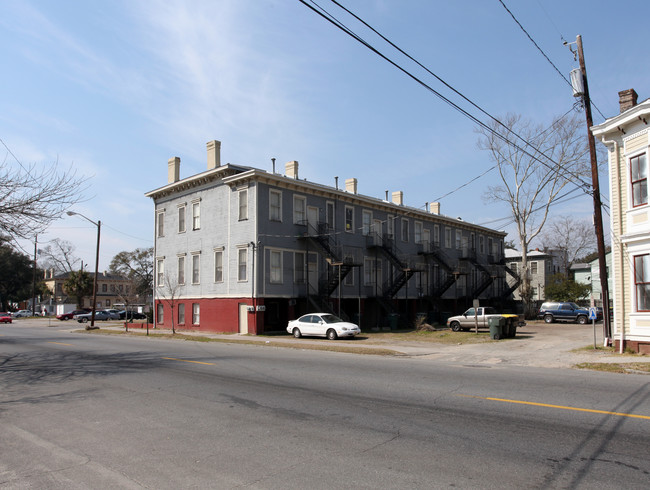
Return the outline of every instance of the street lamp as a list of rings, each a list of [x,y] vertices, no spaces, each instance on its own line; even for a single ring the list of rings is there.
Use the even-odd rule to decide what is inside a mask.
[[[66,215],[70,216],[77,215],[85,219],[97,227],[96,259],[95,264],[95,270],[93,282],[93,296],[92,305],[91,322],[90,327],[87,327],[87,329],[92,329],[96,328],[94,324],[95,320],[96,307],[97,285],[100,240],[101,221],[99,220],[96,222],[92,220],[80,213],[72,211],[67,211]]]

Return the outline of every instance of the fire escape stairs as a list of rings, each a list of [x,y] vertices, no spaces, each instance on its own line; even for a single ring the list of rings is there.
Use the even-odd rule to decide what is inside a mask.
[[[510,274],[516,281],[508,288],[504,291],[502,296],[505,298],[509,297],[519,286],[521,283],[521,277],[514,271],[507,266],[508,265],[503,264],[504,270],[505,268],[506,273]]]

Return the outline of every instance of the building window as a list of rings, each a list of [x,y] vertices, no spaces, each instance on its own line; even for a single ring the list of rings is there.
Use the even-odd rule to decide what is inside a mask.
[[[364,210],[362,212],[362,233],[365,237],[366,236],[370,234],[371,223],[372,219],[372,214],[370,211]]]
[[[350,233],[354,233],[354,208],[352,207],[346,206],[345,209],[345,231]]]
[[[435,224],[433,230],[433,238],[434,246],[439,247],[440,245],[440,232],[439,225]]]
[[[238,281],[247,281],[247,255],[248,251],[244,248],[238,249]]]
[[[116,289],[115,284],[111,284],[110,287],[110,291],[113,293],[115,293]]]
[[[248,205],[247,190],[245,189],[238,192],[239,202],[239,213],[238,218],[240,221],[248,219]]]
[[[200,204],[199,202],[196,202],[192,203],[192,224],[193,230],[199,230],[200,228]]]
[[[102,292],[104,293],[108,292],[108,285],[106,284],[102,284]]]
[[[632,198],[633,202],[633,206],[640,206],[648,203],[647,180],[648,173],[646,155],[643,154],[636,157],[630,158],[631,170]]]
[[[538,263],[537,261],[533,261],[530,263],[531,273],[532,274],[537,274],[538,272]]]
[[[282,284],[282,254],[280,251],[276,251],[272,250],[270,253],[270,282],[276,284]]]
[[[185,218],[186,211],[186,207],[187,206],[183,205],[178,207],[178,231],[179,233],[183,233],[186,231]]]
[[[223,282],[223,251],[214,251],[214,282]]]
[[[196,253],[192,255],[192,284],[199,284],[200,282],[200,254]]]
[[[479,236],[479,253],[483,254],[484,252],[485,254],[484,237],[485,236],[479,235]]]
[[[513,262],[511,263],[510,264],[510,268],[514,273],[518,273],[518,264],[517,262]]]
[[[294,196],[293,203],[293,220],[294,224],[305,224],[306,218],[306,198],[299,196]]]
[[[158,212],[156,216],[157,220],[157,236],[159,237],[163,237],[164,235],[164,212]]]
[[[364,258],[364,285],[369,286],[374,285],[375,271],[375,261],[370,258]]]
[[[192,306],[192,324],[197,326],[200,322],[200,305],[197,303],[193,303]]]
[[[178,259],[178,269],[177,274],[178,280],[178,284],[181,285],[185,284],[185,256],[179,256]]]
[[[451,230],[450,228],[445,228],[445,246],[446,248],[450,248],[452,247]]]
[[[157,259],[156,264],[156,284],[158,287],[162,287],[164,283],[164,259]]]
[[[422,222],[415,222],[414,225],[414,240],[416,244],[421,244],[422,242],[422,234],[423,226]]]
[[[162,303],[158,303],[156,309],[157,309],[156,314],[156,321],[159,325],[164,323],[164,307]]]
[[[401,221],[401,240],[404,242],[408,242],[409,232],[409,223],[407,219],[402,218]]]
[[[305,273],[305,253],[299,252],[294,252],[294,284],[303,284],[306,282]]]
[[[335,208],[334,203],[330,202],[326,202],[326,222],[329,229],[331,230],[335,228]]]
[[[461,230],[456,230],[455,235],[455,243],[456,249],[460,250],[462,245],[462,234]]]
[[[490,237],[488,237],[487,242],[487,248],[488,254],[496,255],[496,251],[492,249],[495,247],[494,246],[493,243],[493,239]]]
[[[110,299],[106,299],[106,306],[107,308],[111,306],[111,301]]]
[[[354,286],[354,280],[355,268],[352,268],[345,277],[344,281],[343,282],[345,286]],[[349,255],[346,255],[344,259],[345,262],[349,263],[353,263],[353,257]]]
[[[280,191],[270,190],[269,193],[269,221],[281,221],[282,212],[281,207],[281,199],[282,195]]]
[[[387,236],[390,240],[394,238],[394,223],[395,219],[393,215],[388,215],[387,222]]]
[[[178,315],[177,322],[180,326],[181,325],[185,323],[185,304],[183,303],[179,303],[178,306]]]
[[[645,254],[634,257],[635,280],[636,298],[636,311],[650,311],[650,254]]]

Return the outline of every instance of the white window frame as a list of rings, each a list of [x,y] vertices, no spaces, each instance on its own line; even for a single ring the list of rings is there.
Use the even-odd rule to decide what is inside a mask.
[[[177,281],[179,285],[184,285],[185,283],[185,254],[182,254],[177,256]]]
[[[306,197],[297,195],[293,195],[293,223],[302,225],[306,224],[307,216],[306,218],[307,206],[307,202]]]
[[[422,242],[423,227],[423,223],[419,221],[415,221],[414,224],[414,240],[416,244],[421,244]]]
[[[156,323],[159,324],[163,324],[164,322],[164,304],[159,302],[156,306]]]
[[[344,211],[344,216],[345,232],[350,233],[354,233],[355,226],[354,223],[354,208],[355,207],[346,205]],[[348,210],[350,213],[350,222],[348,222]]]
[[[243,189],[238,192],[238,220],[241,221],[248,220],[248,189]]]
[[[214,283],[223,283],[223,258],[224,252],[221,248],[221,250],[214,250]]]
[[[452,229],[448,227],[445,227],[445,248],[451,249],[452,247]]]
[[[248,282],[248,277],[247,273],[248,271],[247,267],[248,257],[248,248],[238,248],[238,267],[237,271],[238,275],[238,282]]]
[[[195,284],[200,284],[200,252],[195,252],[191,254],[192,276],[192,284],[197,285]]]
[[[648,156],[645,151],[627,157],[628,162],[629,180],[629,203],[630,209],[635,209],[649,205],[648,187],[649,173],[649,167]],[[632,167],[632,160],[643,158],[645,165],[645,176],[633,182]],[[645,202],[635,203],[634,187],[634,183],[640,183],[645,180]]]
[[[456,230],[455,233],[455,248],[458,250],[460,250],[462,246],[462,231],[460,230]]]
[[[192,202],[192,230],[200,230],[200,200],[196,200]]]
[[[282,264],[283,256],[282,251],[278,250],[269,250],[269,282],[272,284],[283,284],[283,268]]]
[[[434,224],[433,231],[433,238],[434,246],[439,247],[440,247],[441,243],[440,242],[440,228],[438,224]]]
[[[269,220],[272,221],[282,222],[282,191],[275,189],[269,189]],[[273,196],[277,196],[277,206],[274,206],[274,200]]]
[[[164,230],[165,212],[163,209],[162,211],[158,211],[156,214],[156,221],[157,237],[164,237]]]
[[[192,324],[195,325],[199,325],[200,323],[200,304],[198,303],[192,303]]]
[[[370,234],[372,219],[372,212],[368,210],[362,210],[362,235],[366,236]]]
[[[179,303],[177,309],[177,322],[180,326],[185,324],[185,303]]]
[[[185,233],[186,231],[186,204],[183,204],[178,206],[178,233]]]
[[[162,258],[157,258],[156,261],[156,286],[159,287],[163,287],[164,285],[164,257]]]

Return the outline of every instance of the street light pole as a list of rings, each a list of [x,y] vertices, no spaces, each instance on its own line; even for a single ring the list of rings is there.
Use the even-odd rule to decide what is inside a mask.
[[[82,214],[77,212],[69,211],[66,214],[69,216],[77,215],[85,219],[90,222],[97,227],[96,257],[95,266],[95,270],[93,282],[93,294],[92,305],[91,322],[90,327],[87,327],[87,329],[95,329],[95,320],[96,308],[97,288],[98,268],[99,260],[100,239],[101,225],[101,221],[99,220],[95,222]]]

